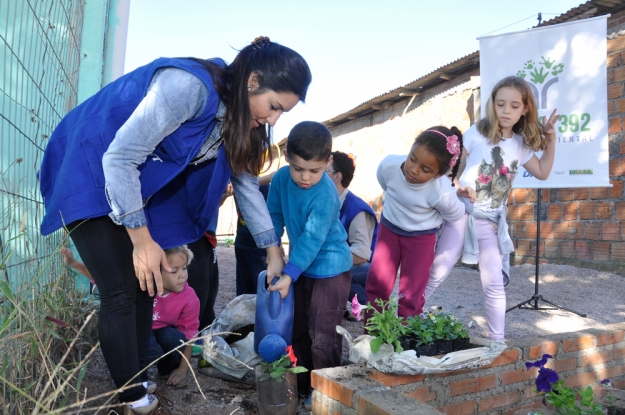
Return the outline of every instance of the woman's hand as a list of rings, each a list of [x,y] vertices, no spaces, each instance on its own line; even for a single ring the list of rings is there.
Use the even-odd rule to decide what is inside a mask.
[[[126,228],[134,246],[133,253],[133,263],[137,279],[138,279],[142,291],[148,290],[150,296],[155,296],[154,285],[156,283],[156,289],[159,294],[163,295],[163,288],[161,270],[161,266],[166,270],[171,271],[170,267],[163,249],[152,239],[147,227],[147,225],[136,229]]]
[[[275,276],[282,276],[282,271],[285,265],[284,258],[279,245],[275,245],[267,248],[267,277],[269,281]]]
[[[543,116],[541,121],[543,125],[544,133],[547,142],[555,141],[556,136],[555,127],[555,123],[559,118],[560,114],[556,114],[557,110],[558,109],[554,109],[548,120]]]

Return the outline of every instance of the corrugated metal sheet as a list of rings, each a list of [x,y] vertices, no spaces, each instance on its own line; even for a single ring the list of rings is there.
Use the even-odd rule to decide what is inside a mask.
[[[412,82],[383,94],[365,102],[345,113],[324,122],[324,124],[330,128],[353,119],[368,115],[376,111],[383,110],[398,102],[408,99],[415,94],[419,94],[427,90],[437,86],[443,84],[449,80],[471,71],[479,68],[479,51],[470,54],[444,66]]]

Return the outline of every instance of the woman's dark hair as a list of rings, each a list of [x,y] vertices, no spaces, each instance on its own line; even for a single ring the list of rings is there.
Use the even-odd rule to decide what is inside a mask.
[[[341,185],[346,188],[349,187],[354,175],[355,171],[355,164],[353,158],[347,154],[339,151],[336,151],[331,153],[333,157],[332,165],[334,170],[341,173],[342,175]]]
[[[458,136],[459,150],[459,155],[450,175],[453,187],[453,182],[458,172],[463,147],[462,132],[455,126],[449,128],[442,126],[435,126],[423,131],[415,140],[415,145],[424,145],[429,152],[436,157],[439,164],[439,175],[445,174],[450,168],[450,163],[454,155],[448,150],[446,137],[454,135]]]
[[[236,174],[244,171],[256,176],[260,173],[266,160],[270,161],[274,158],[271,144],[272,126],[267,129],[265,125],[250,129],[252,118],[249,103],[249,96],[262,94],[271,91],[278,93],[294,93],[303,103],[312,78],[308,65],[301,55],[291,49],[268,40],[264,42],[251,44],[240,50],[232,63],[223,68],[213,62],[196,60],[206,66],[212,76],[217,90],[227,109],[222,126],[222,135],[227,156],[232,169]],[[248,79],[254,71],[260,84],[252,93],[248,92]]]

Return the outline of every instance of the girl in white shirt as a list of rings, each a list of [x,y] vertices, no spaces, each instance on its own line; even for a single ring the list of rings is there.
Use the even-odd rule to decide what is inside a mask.
[[[546,180],[552,168],[555,151],[555,132],[554,125],[558,118],[555,109],[544,126],[539,122],[536,104],[529,85],[523,78],[511,76],[503,79],[494,87],[486,106],[486,116],[464,133],[464,149],[461,160],[460,178],[455,181],[458,193],[467,206],[467,214],[456,222],[449,221],[445,226],[437,244],[435,258],[425,293],[426,299],[442,283],[460,257],[466,263],[479,263],[480,274],[485,300],[486,313],[490,340],[503,341],[504,337],[506,299],[504,288],[508,278],[508,262],[503,260],[514,248],[507,231],[506,216],[506,203],[519,166],[523,167],[539,180]],[[540,159],[533,153],[540,150],[544,151]]]
[[[395,284],[398,269],[401,265],[399,287],[399,316],[407,317],[421,313],[425,301],[424,292],[434,257],[436,234],[444,220],[453,221],[459,220],[464,214],[464,206],[457,197],[451,181],[445,174],[452,168],[451,179],[455,179],[462,148],[462,133],[455,127],[435,126],[421,133],[416,139],[408,155],[391,155],[383,159],[377,170],[377,178],[384,191],[384,206],[379,225],[376,245],[366,283],[366,294],[368,302],[376,308],[375,299],[379,298],[388,300]]]

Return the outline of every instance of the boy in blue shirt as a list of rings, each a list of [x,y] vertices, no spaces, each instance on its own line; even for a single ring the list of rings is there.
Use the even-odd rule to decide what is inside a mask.
[[[291,283],[294,283],[293,349],[300,365],[310,370],[298,375],[298,388],[300,395],[310,395],[310,371],[341,365],[342,339],[336,332],[336,326],[341,324],[349,294],[351,279],[352,256],[347,241],[347,235],[339,219],[340,200],[335,185],[324,171],[332,160],[332,136],[325,126],[317,122],[305,121],[296,125],[289,134],[284,158],[290,164],[278,170],[272,180],[267,204],[278,238],[282,237],[285,226],[289,240],[289,259],[278,282],[269,287],[269,291],[280,291],[283,298],[287,295]]]

